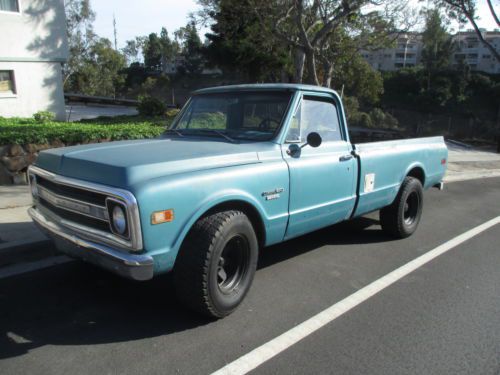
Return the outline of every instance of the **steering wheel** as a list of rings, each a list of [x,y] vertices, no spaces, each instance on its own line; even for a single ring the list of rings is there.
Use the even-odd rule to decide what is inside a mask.
[[[275,122],[279,127],[280,123],[278,120],[271,118],[265,118],[260,122],[258,126],[259,130],[261,129],[265,129],[265,130],[269,129],[271,122]]]

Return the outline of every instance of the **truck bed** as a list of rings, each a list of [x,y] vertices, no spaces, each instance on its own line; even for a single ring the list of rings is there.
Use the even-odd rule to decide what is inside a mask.
[[[359,216],[391,204],[398,192],[401,183],[407,174],[420,176],[425,190],[440,183],[444,177],[448,153],[443,137],[428,137],[402,140],[396,140],[355,144],[353,146],[358,157],[358,202],[353,217]]]

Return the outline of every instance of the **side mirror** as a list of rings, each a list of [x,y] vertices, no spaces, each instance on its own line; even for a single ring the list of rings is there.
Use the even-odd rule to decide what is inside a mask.
[[[322,143],[322,139],[320,135],[319,134],[315,132],[312,132],[308,134],[307,139],[307,144],[312,147],[315,148],[319,147]]]
[[[322,143],[322,139],[320,135],[316,132],[312,132],[308,134],[307,138],[306,143],[300,146],[296,144],[292,144],[290,145],[288,151],[287,149],[287,154],[293,157],[297,157],[300,155],[301,149],[309,145],[310,146],[314,148],[315,148],[319,147]]]

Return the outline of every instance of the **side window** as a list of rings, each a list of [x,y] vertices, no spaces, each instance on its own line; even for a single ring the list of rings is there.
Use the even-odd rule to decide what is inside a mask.
[[[300,106],[292,120],[291,126],[286,140],[290,142],[297,141],[304,141],[309,133],[316,132],[320,135],[325,142],[342,140],[340,129],[338,112],[336,106],[333,102],[326,100],[321,100],[320,98],[304,97]]]

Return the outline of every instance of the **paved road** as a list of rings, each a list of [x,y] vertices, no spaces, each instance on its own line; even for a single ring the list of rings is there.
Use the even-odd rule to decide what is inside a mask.
[[[442,193],[434,190],[427,192],[421,227],[410,239],[393,241],[382,233],[374,216],[335,226],[269,249],[262,254],[254,285],[245,302],[236,313],[221,321],[209,321],[184,310],[175,299],[169,277],[163,277],[147,283],[135,283],[115,277],[90,266],[76,262],[6,279],[0,280],[0,371],[1,375],[26,373],[35,374],[99,373],[142,374],[207,374],[220,368],[355,292],[373,281],[468,230],[500,214],[500,178],[451,183]],[[500,374],[500,225],[497,225],[435,259],[255,369],[256,374]]]

